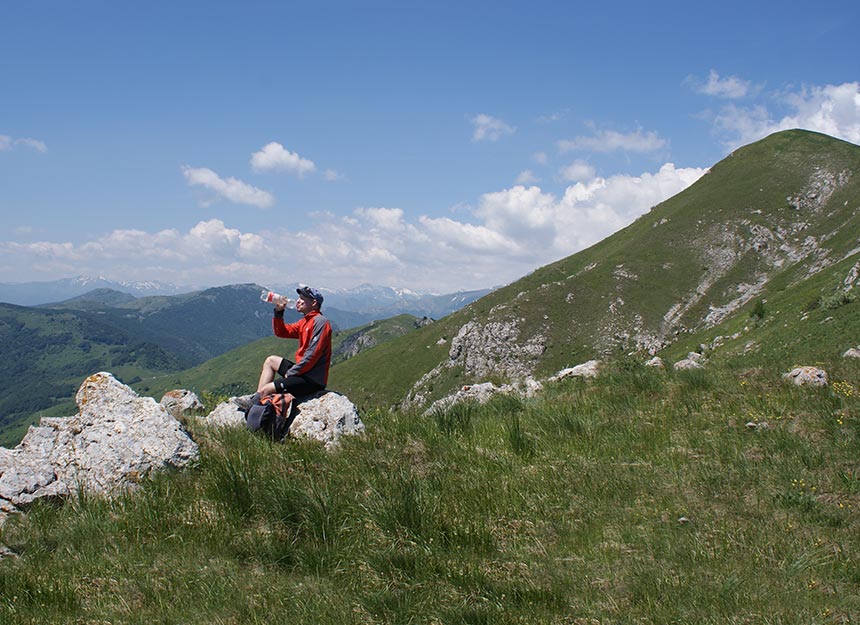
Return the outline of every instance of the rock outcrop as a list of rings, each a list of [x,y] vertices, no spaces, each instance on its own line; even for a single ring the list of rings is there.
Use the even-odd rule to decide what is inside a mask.
[[[515,385],[511,384],[498,385],[488,382],[464,386],[456,392],[433,402],[423,414],[427,416],[462,402],[472,402],[483,404],[487,402],[495,395],[511,395],[531,397],[543,389],[543,385],[538,381],[528,377],[523,383]]]
[[[160,402],[174,417],[179,418],[205,409],[205,407],[196,394],[190,391],[181,389],[166,392]]]
[[[558,372],[549,378],[549,381],[558,381],[566,378],[573,377],[593,378],[598,376],[600,362],[597,360],[592,360],[585,363],[569,368],[564,369]]]
[[[332,391],[325,391],[293,403],[293,419],[288,432],[288,438],[318,440],[327,450],[337,447],[343,437],[363,433],[365,427],[354,404],[345,396]],[[221,403],[201,421],[215,427],[243,427],[246,418],[232,397],[229,401]]]
[[[316,440],[322,443],[326,449],[331,449],[337,446],[343,437],[362,433],[366,429],[356,408],[348,398],[343,395],[333,392],[326,392],[296,404],[295,408],[296,414],[288,434],[291,438]]]
[[[422,413],[426,416],[447,408],[458,403],[471,401],[482,404],[487,402],[494,396],[500,394],[514,395],[529,398],[534,396],[543,389],[543,384],[539,381],[529,377],[519,383],[498,385],[486,382],[464,386],[454,393],[435,401]],[[600,361],[592,360],[576,366],[564,369],[547,378],[547,382],[556,382],[573,377],[594,378],[599,374]]]
[[[132,389],[116,380],[110,373],[102,372],[88,377],[77,392],[76,399],[79,411],[74,417],[43,418],[38,426],[31,427],[19,445],[12,449],[0,448],[0,524],[9,513],[17,512],[35,500],[44,497],[64,497],[82,491],[108,496],[122,489],[133,488],[151,472],[159,469],[184,467],[199,458],[199,448],[176,419],[164,407],[151,398],[138,396]]]
[[[811,366],[800,366],[787,373],[783,374],[783,378],[799,386],[805,386],[822,387],[827,386],[828,380],[826,372],[819,368]]]
[[[457,334],[452,340],[447,359],[423,375],[415,384],[401,403],[401,408],[406,410],[426,404],[428,395],[435,381],[448,369],[461,367],[467,376],[479,378],[492,374],[514,379],[524,379],[529,377],[546,348],[547,338],[540,334],[525,338],[521,336],[521,326],[525,320],[518,318],[501,321],[492,321],[485,323],[470,321],[461,326]]]
[[[546,338],[539,334],[524,341],[521,336],[521,320],[512,320],[494,321],[482,325],[474,321],[464,324],[452,341],[449,357],[451,364],[461,365],[467,374],[479,377],[492,373],[515,378],[525,377],[532,371],[534,364],[546,349]]]
[[[702,355],[696,352],[689,352],[686,358],[674,363],[673,368],[676,370],[685,370],[700,369],[704,368]]]

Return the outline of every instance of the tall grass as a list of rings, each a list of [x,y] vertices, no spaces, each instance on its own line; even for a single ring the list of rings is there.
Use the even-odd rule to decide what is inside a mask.
[[[529,623],[855,623],[860,613],[860,459],[860,403],[856,379],[837,379],[827,390],[796,389],[765,371],[661,372],[626,364],[611,368],[596,380],[557,383],[533,400],[501,396],[484,405],[464,404],[430,416],[382,411],[363,415],[369,432],[330,454],[309,443],[274,444],[241,430],[212,431],[192,421],[189,425],[202,447],[202,461],[194,470],[158,476],[138,491],[109,501],[81,496],[63,505],[40,503],[2,529],[2,541],[19,556],[0,561],[0,623],[426,623],[430,624]]]

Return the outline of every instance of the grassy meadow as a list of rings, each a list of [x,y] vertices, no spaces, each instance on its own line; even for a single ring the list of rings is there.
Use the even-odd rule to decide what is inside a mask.
[[[108,501],[82,496],[61,505],[41,502],[3,527],[0,541],[18,556],[0,560],[0,624],[242,624],[246,623],[369,624],[483,624],[848,623],[860,620],[860,362],[843,360],[829,364],[830,386],[821,390],[789,386],[775,370],[732,368],[730,364],[689,372],[658,371],[627,360],[606,367],[597,379],[558,382],[533,399],[499,396],[486,405],[463,404],[431,415],[369,410],[362,415],[369,431],[330,454],[311,443],[274,444],[241,430],[211,430],[193,417],[187,425],[203,450],[198,467],[183,472],[158,475],[136,492]]]

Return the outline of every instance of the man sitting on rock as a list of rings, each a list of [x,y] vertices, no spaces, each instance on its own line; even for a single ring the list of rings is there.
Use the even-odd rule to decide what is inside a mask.
[[[324,299],[319,290],[302,284],[297,290],[298,296],[295,307],[305,317],[294,323],[284,323],[284,314],[286,303],[277,303],[274,308],[273,327],[274,334],[282,338],[297,338],[299,343],[294,362],[276,355],[268,355],[263,365],[256,394],[235,400],[241,408],[246,409],[268,395],[279,393],[287,394],[287,400],[316,393],[325,389],[332,355],[331,341],[332,331],[330,322],[319,312]]]

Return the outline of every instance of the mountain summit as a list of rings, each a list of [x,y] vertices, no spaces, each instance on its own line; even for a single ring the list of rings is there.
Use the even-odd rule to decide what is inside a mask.
[[[614,353],[655,354],[688,337],[699,337],[748,312],[756,302],[799,287],[829,271],[827,289],[850,289],[856,281],[860,264],[858,217],[860,210],[860,147],[821,134],[794,130],[781,132],[733,152],[688,189],[657,206],[629,226],[588,249],[547,266],[475,302],[440,322],[406,338],[412,345],[396,342],[342,364],[337,375],[347,387],[357,383],[357,369],[366,368],[365,358],[386,359],[385,351],[397,351],[398,374],[381,381],[373,393],[390,402],[405,395],[422,402],[460,384],[493,377],[511,379],[547,374],[569,365]]]

